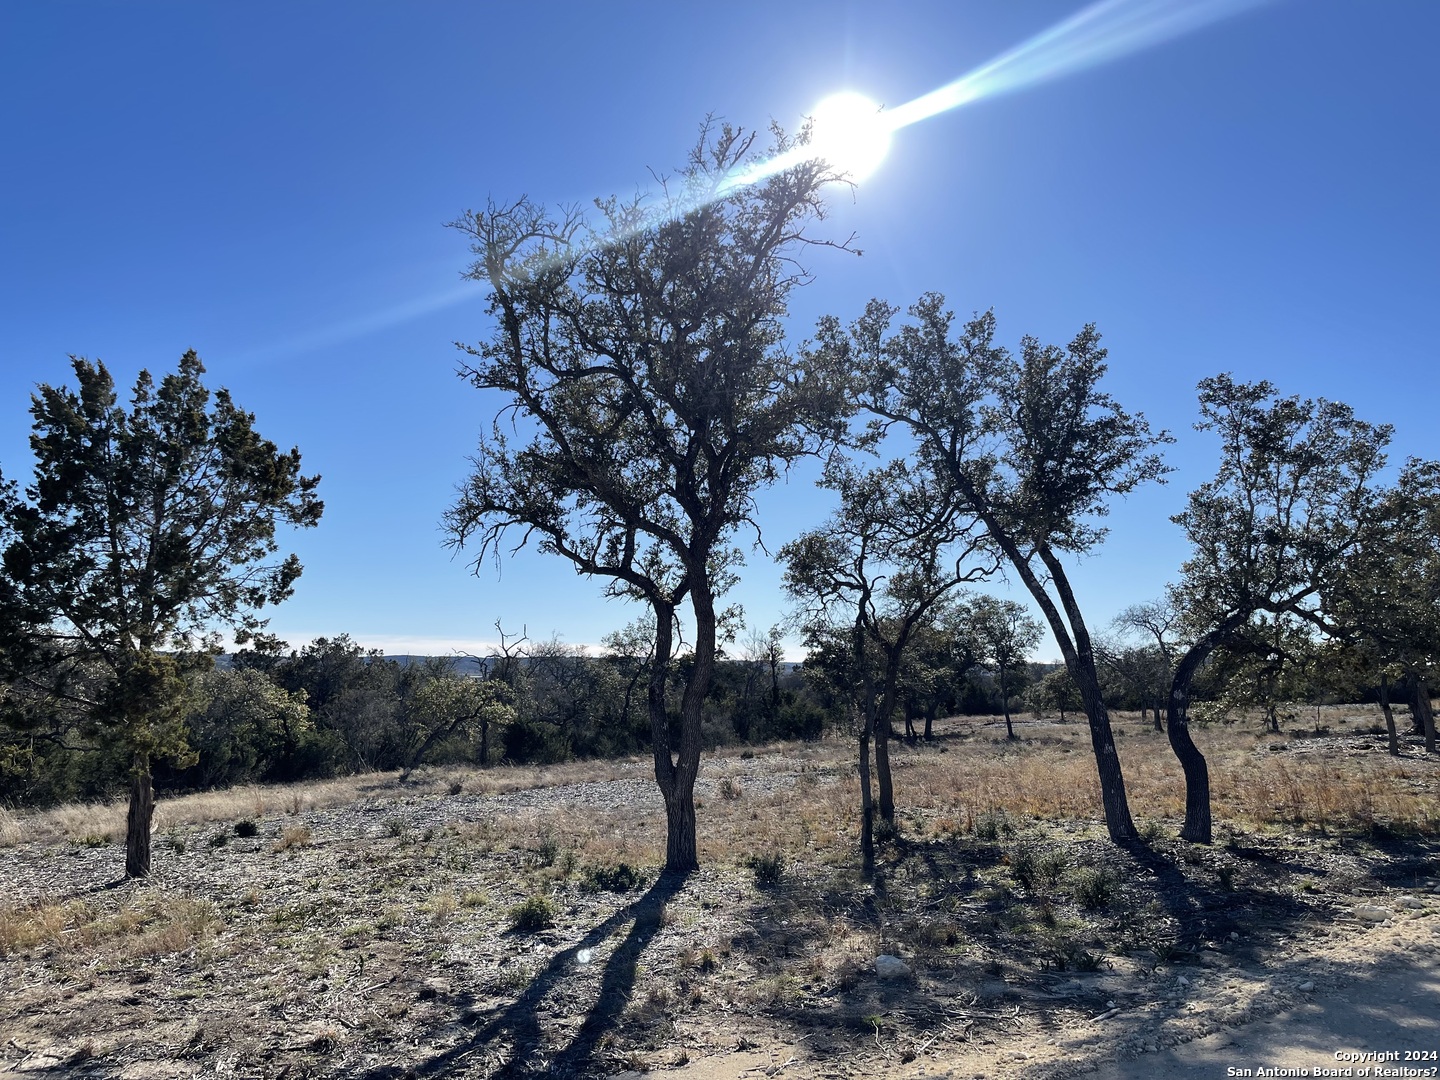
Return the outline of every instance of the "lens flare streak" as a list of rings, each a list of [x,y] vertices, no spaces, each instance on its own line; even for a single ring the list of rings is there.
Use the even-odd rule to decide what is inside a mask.
[[[887,124],[894,131],[972,102],[1068,75],[1170,40],[1272,0],[1101,0],[955,81],[884,113]]]
[[[874,117],[873,125],[885,135],[974,102],[1072,74],[1173,39],[1275,0],[1101,0],[952,82]],[[811,144],[796,146],[769,159],[748,164],[693,196],[667,200],[664,207],[621,235],[590,236],[564,252],[567,258],[616,242],[721,199],[743,186],[761,182],[818,156],[821,147]],[[307,351],[403,322],[473,295],[468,287],[416,301],[285,343],[266,352],[273,356]]]

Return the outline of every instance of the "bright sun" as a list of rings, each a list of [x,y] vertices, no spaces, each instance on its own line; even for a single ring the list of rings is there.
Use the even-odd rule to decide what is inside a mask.
[[[862,94],[848,91],[828,96],[817,105],[812,114],[813,126],[810,145],[814,156],[822,158],[852,181],[863,181],[876,171],[889,150],[891,139],[891,128],[882,118],[879,106]]]

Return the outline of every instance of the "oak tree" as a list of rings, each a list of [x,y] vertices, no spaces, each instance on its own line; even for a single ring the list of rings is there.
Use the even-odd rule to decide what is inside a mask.
[[[889,332],[898,309],[874,300],[846,334],[833,319],[822,326],[821,346],[846,359],[860,380],[859,404],[872,414],[881,430],[910,432],[920,466],[948,479],[968,512],[976,515],[1044,616],[1078,688],[1089,723],[1108,831],[1115,841],[1137,836],[1097,671],[1095,648],[1069,576],[1066,559],[1092,551],[1106,536],[1101,522],[1111,500],[1167,473],[1157,449],[1170,436],[1152,431],[1142,414],[1128,412],[1099,387],[1107,358],[1094,325],[1085,326],[1066,346],[1042,345],[1035,337],[1023,337],[1018,358],[996,343],[993,313],[978,315],[957,330],[942,296],[930,292],[909,309],[910,321]]]
[[[867,472],[839,459],[826,468],[825,484],[840,493],[840,506],[827,522],[781,548],[786,591],[803,605],[803,617],[816,639],[830,628],[848,630],[848,660],[842,676],[849,689],[858,732],[862,863],[867,876],[874,871],[874,798],[872,794],[871,747],[873,742],[879,813],[884,822],[894,822],[893,784],[888,752],[892,716],[900,696],[900,674],[914,638],[945,609],[947,597],[962,584],[981,579],[997,568],[973,517],[961,512],[946,482],[911,469],[903,459]]]
[[[759,149],[753,134],[708,125],[686,168],[653,198],[599,200],[592,219],[575,210],[554,213],[525,199],[468,213],[455,224],[469,239],[476,258],[469,275],[487,287],[494,333],[481,345],[463,345],[462,377],[505,401],[473,459],[474,468],[445,520],[453,544],[473,546],[479,559],[530,541],[606,585],[607,594],[647,605],[656,634],[648,674],[648,704],[655,773],[667,813],[666,872],[685,873],[696,867],[694,786],[701,752],[701,710],[716,665],[718,601],[733,580],[742,556],[737,533],[754,522],[754,493],[775,480],[784,464],[817,450],[836,428],[842,398],[822,372],[798,363],[786,344],[783,322],[789,296],[808,276],[796,261],[823,209],[821,189],[835,175],[814,159],[755,182],[744,171]],[[687,615],[691,655],[681,695],[677,738],[672,738],[666,688],[675,666],[681,613]]]
[[[1190,735],[1188,721],[1192,681],[1208,657],[1221,646],[1243,653],[1277,655],[1284,651],[1277,633],[1258,633],[1262,624],[1282,628],[1295,619],[1324,631],[1323,589],[1372,530],[1377,476],[1384,465],[1391,427],[1361,422],[1343,402],[1280,396],[1269,381],[1237,382],[1228,374],[1204,379],[1199,386],[1201,418],[1195,427],[1220,435],[1221,460],[1214,478],[1189,494],[1186,509],[1172,519],[1183,528],[1194,549],[1170,595],[1173,604],[1184,613],[1190,645],[1176,661],[1167,708],[1167,735],[1186,778],[1186,813],[1181,838],[1209,844],[1212,833],[1208,765]]]
[[[967,614],[971,627],[971,638],[977,644],[977,662],[995,669],[1008,738],[1014,740],[1016,736],[1011,717],[1009,702],[1013,689],[1012,677],[1021,667],[1031,652],[1040,642],[1043,631],[1041,624],[1029,615],[1024,605],[1011,600],[990,596],[978,596],[967,605]]]

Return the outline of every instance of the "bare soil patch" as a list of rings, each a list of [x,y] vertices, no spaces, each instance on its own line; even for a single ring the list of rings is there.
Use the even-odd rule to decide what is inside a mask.
[[[1267,1018],[1301,1016],[1346,993],[1389,1003],[1415,991],[1440,954],[1440,767],[1413,748],[1392,759],[1368,714],[1334,712],[1316,733],[1259,737],[1224,728],[1201,732],[1216,775],[1218,843],[1202,849],[1178,842],[1179,779],[1163,740],[1136,720],[1121,721],[1121,752],[1146,842],[1120,848],[1105,839],[1083,724],[1027,723],[1017,745],[988,721],[951,720],[936,745],[896,746],[897,831],[882,844],[879,879],[868,885],[856,874],[853,749],[848,740],[711,756],[700,780],[702,871],[682,883],[658,878],[665,818],[645,761],[360,778],[325,785],[206,794],[163,804],[153,880],[116,882],[123,860],[110,807],[8,818],[0,862],[0,1074],[93,1077],[579,1076],[647,1072],[662,1076],[1059,1076],[1136,1064],[1160,1076],[1185,1050]],[[911,974],[882,980],[874,963],[880,954],[900,957]]]

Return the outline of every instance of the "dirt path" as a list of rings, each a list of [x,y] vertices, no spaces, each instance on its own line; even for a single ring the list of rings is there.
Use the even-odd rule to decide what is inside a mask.
[[[1365,957],[1355,980],[1272,1015],[1141,1058],[1102,1066],[1093,1074],[1097,1080],[1198,1080],[1246,1073],[1226,1071],[1249,1069],[1258,1076],[1263,1068],[1308,1069],[1308,1075],[1358,1075],[1368,1066],[1375,1076],[1374,1066],[1404,1070],[1389,1075],[1434,1076],[1440,1073],[1440,965],[1434,919],[1413,922],[1384,936],[1395,941],[1378,943],[1381,950]],[[1356,1060],[1366,1054],[1399,1055],[1399,1059]],[[1407,1051],[1416,1057],[1405,1061]]]

